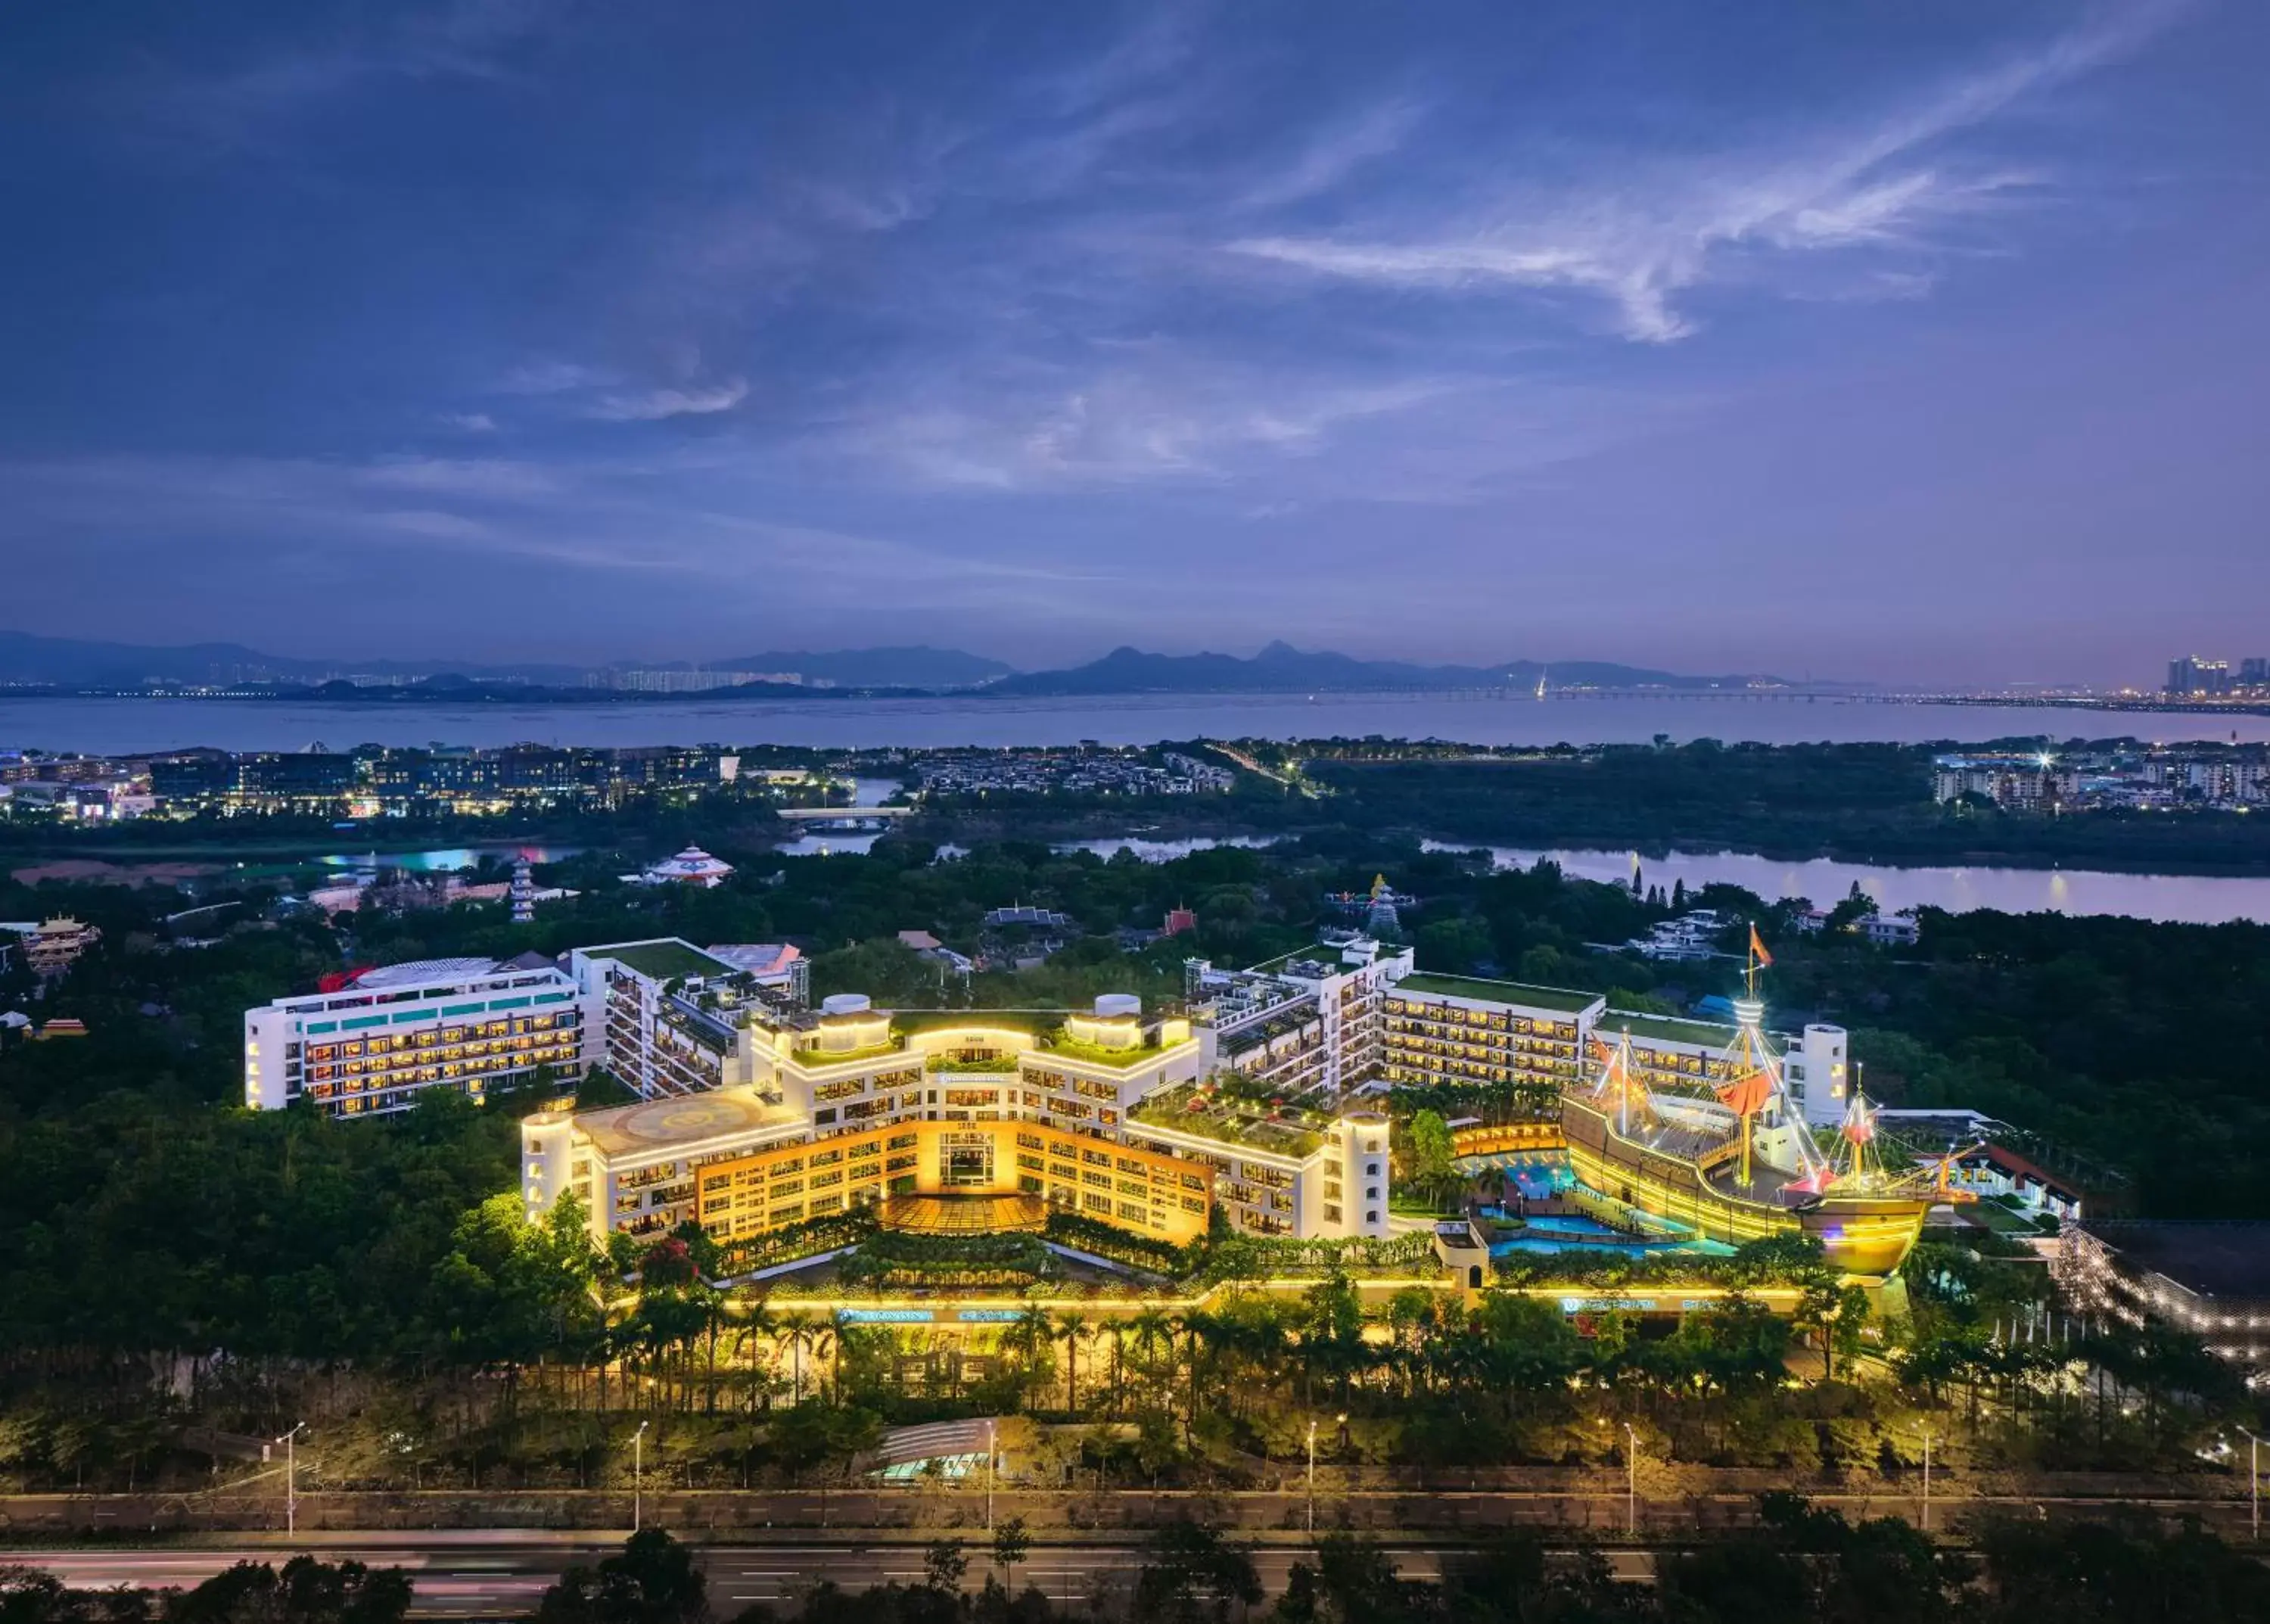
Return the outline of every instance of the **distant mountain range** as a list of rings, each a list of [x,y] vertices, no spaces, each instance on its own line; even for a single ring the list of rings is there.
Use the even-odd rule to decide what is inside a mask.
[[[1124,646],[1085,666],[1008,677],[990,686],[995,693],[1065,695],[1174,692],[1295,692],[1518,687],[1533,689],[1539,683],[1593,687],[1656,687],[1690,690],[1787,685],[1772,677],[1745,675],[1699,677],[1608,663],[1575,662],[1549,666],[1525,660],[1484,667],[1361,660],[1333,652],[1307,652],[1274,641],[1251,659],[1207,653],[1182,656],[1152,654]]]
[[[757,681],[707,692],[706,697],[763,699],[885,690],[903,693],[966,691],[1021,696],[1072,696],[1167,693],[1282,693],[1556,686],[1704,690],[1790,685],[1758,673],[1695,676],[1610,663],[1513,661],[1485,667],[1367,660],[1272,642],[1251,658],[1210,653],[1173,656],[1123,647],[1094,662],[1064,670],[1020,672],[1001,662],[957,650],[916,646],[818,652],[772,652],[700,663],[619,663],[605,668],[552,664],[453,665],[441,662],[313,660],[271,655],[240,644],[221,642],[167,647],[63,639],[0,630],[0,683],[44,686],[68,691],[186,686],[266,686],[304,697],[382,700],[501,697],[590,701],[665,697],[589,681],[594,671],[710,671],[791,675],[801,682]]]

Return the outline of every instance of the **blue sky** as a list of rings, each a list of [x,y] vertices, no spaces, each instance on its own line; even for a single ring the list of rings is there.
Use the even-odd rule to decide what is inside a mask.
[[[0,544],[19,628],[162,641],[230,636],[283,653],[604,660],[929,640],[1041,665],[1119,644],[1247,651],[1272,638],[1383,656],[1581,658],[1881,678],[2154,679],[2170,652],[2270,653],[2266,458],[2270,8],[2237,4],[579,4],[533,0],[293,4],[19,8],[0,70]]]

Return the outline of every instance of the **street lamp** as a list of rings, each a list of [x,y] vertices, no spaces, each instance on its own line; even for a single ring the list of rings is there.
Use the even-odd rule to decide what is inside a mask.
[[[1628,1421],[1623,1424],[1627,1437],[1628,1490],[1628,1537],[1636,1537],[1636,1472],[1637,1447],[1636,1431]]]
[[[993,1526],[993,1501],[995,1483],[996,1442],[996,1421],[989,1419],[987,1422],[988,1450],[985,1516],[985,1527],[990,1532]]]
[[[303,1421],[296,1424],[280,1441],[286,1444],[287,1453],[286,1482],[287,1539],[296,1534],[296,1460],[295,1442],[298,1432],[306,1428]]]
[[[642,1526],[642,1436],[650,1423],[642,1420],[634,1435],[634,1533],[640,1531]]]
[[[1927,1533],[1931,1531],[1931,1450],[1933,1439],[1926,1429],[1919,1433],[1923,1449],[1922,1531]]]
[[[1306,1522],[1307,1531],[1312,1537],[1314,1530],[1316,1442],[1318,1422],[1312,1418],[1307,1428],[1307,1502]],[[1336,1416],[1336,1424],[1344,1425],[1347,1417],[1343,1413]]]
[[[2237,1428],[2250,1440],[2250,1479],[2251,1536],[2253,1541],[2259,1544],[2260,1537],[2259,1454],[2261,1439],[2243,1426]]]

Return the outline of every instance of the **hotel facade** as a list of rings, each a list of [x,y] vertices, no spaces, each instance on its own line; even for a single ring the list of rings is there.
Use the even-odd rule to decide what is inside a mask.
[[[343,1117],[403,1109],[426,1087],[456,1086],[474,1096],[538,1072],[568,1082],[603,1064],[638,1098],[610,1111],[540,1111],[523,1124],[523,1190],[532,1218],[571,1191],[583,1201],[594,1233],[656,1234],[694,1220],[724,1241],[892,1198],[985,1195],[1035,1220],[1065,1210],[1174,1242],[1201,1234],[1217,1209],[1231,1229],[1253,1235],[1348,1239],[1388,1235],[1391,1170],[1389,1120],[1366,1100],[1395,1087],[1533,1086],[1555,1092],[1590,1072],[1604,1043],[1629,1039],[1634,1064],[1652,1084],[1704,1087],[1730,1079],[1736,1027],[1613,1011],[1599,994],[1419,972],[1412,951],[1345,932],[1306,952],[1240,972],[1190,962],[1183,1014],[1153,1015],[1131,995],[1105,995],[1089,1011],[883,1011],[855,993],[806,1007],[802,960],[779,945],[704,949],[671,938],[576,948],[563,961],[440,960],[366,972],[338,990],[279,1001],[246,1014],[246,1103],[270,1109],[300,1101]],[[1813,1123],[1836,1122],[1844,1109],[1845,1034],[1817,1025],[1785,1040],[1790,1088]]]
[[[244,1101],[249,1109],[280,1109],[301,1101],[339,1118],[408,1109],[427,1088],[450,1088],[479,1101],[491,1087],[523,1083],[540,1072],[571,1085],[599,1061],[604,1049],[597,1005],[568,975],[544,959],[534,955],[506,964],[482,958],[421,960],[361,972],[334,990],[279,999],[244,1015]]]

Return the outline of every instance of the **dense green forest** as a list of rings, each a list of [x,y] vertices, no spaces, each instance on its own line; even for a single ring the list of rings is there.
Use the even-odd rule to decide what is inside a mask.
[[[1367,760],[1355,752],[1317,752],[1305,764],[1308,775],[1332,792],[1314,814],[1372,831],[1403,830],[1448,840],[1512,846],[1751,850],[1776,857],[1939,864],[1989,864],[2175,872],[2270,872],[2270,819],[2240,812],[2091,810],[2062,817],[1932,801],[1931,747],[1884,745],[1723,745],[1705,740],[1673,746],[1615,746],[1530,753],[1499,760]]]

